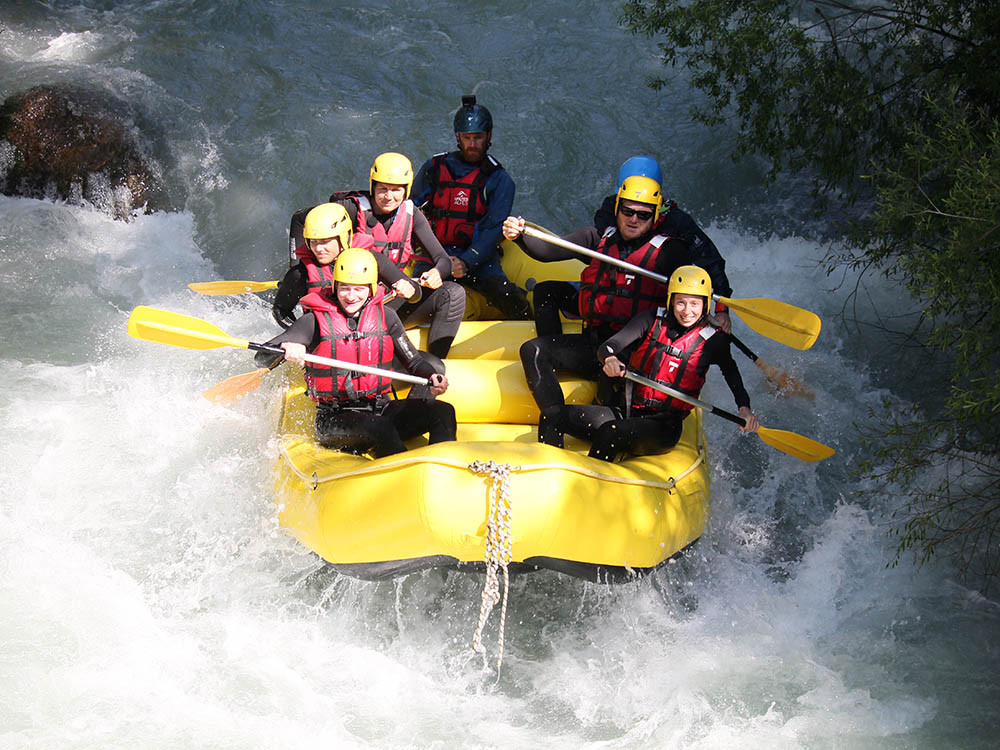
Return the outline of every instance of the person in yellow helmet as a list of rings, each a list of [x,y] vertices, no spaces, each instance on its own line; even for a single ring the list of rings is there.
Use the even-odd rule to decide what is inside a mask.
[[[294,309],[305,295],[331,285],[333,263],[343,250],[353,245],[365,248],[373,246],[371,237],[363,235],[355,237],[351,217],[341,204],[329,202],[296,212],[292,219],[290,246],[293,250],[291,266],[279,284],[272,306],[272,313],[276,321],[285,329],[294,322]],[[419,290],[386,258],[379,261],[379,277],[381,282],[403,296],[419,295]]]
[[[620,378],[629,369],[661,384],[695,397],[700,393],[708,368],[714,364],[721,369],[745,424],[741,431],[754,433],[759,427],[737,366],[730,353],[728,335],[715,335],[718,330],[707,321],[707,313],[712,294],[712,280],[705,270],[693,265],[685,265],[675,270],[670,277],[665,305],[644,311],[635,317],[620,331],[599,346],[597,358],[604,373],[610,378]],[[539,423],[539,441],[562,448],[565,432],[592,441],[589,456],[607,461],[618,460],[628,454],[643,455],[663,453],[671,449],[680,438],[683,420],[694,407],[651,387],[638,385],[626,389],[625,408],[600,405],[559,405],[542,410]]]
[[[370,453],[377,458],[405,450],[404,440],[427,432],[431,443],[455,439],[457,427],[453,405],[433,399],[449,387],[439,359],[437,367],[413,347],[396,313],[384,306],[376,257],[366,249],[347,248],[334,261],[333,284],[309,293],[300,300],[307,312],[268,344],[282,347],[288,360],[304,364],[308,393],[317,403],[315,428],[318,441],[326,447],[359,454]],[[393,399],[390,380],[385,377],[305,362],[303,356],[306,352],[355,364],[390,370],[395,359],[411,373],[430,380],[428,398]],[[269,366],[274,355],[260,351],[256,357],[258,365]]]
[[[600,399],[608,402],[612,397],[595,356],[597,346],[620,330],[638,313],[661,304],[667,290],[663,284],[593,258],[582,273],[578,289],[567,283],[557,282],[568,290],[573,305],[584,322],[581,334],[562,334],[558,309],[550,310],[547,317],[536,295],[536,330],[539,335],[521,345],[520,355],[529,387],[540,409],[563,405],[564,401],[556,370],[601,381]],[[677,267],[691,263],[688,248],[683,241],[658,233],[655,225],[662,199],[658,183],[650,178],[635,176],[625,180],[618,193],[615,225],[601,234],[592,226],[583,227],[564,237],[571,242],[644,268],[667,278]],[[505,237],[518,243],[530,256],[543,261],[557,261],[581,256],[548,241],[523,236],[524,218],[511,216],[502,224]],[[545,284],[538,284],[535,295]]]
[[[369,173],[369,189],[334,193],[329,200],[342,204],[351,218],[355,237],[370,236],[373,251],[383,255],[404,275],[419,263],[432,265],[421,273],[416,280],[425,290],[422,296],[399,298],[388,303],[408,328],[429,322],[428,351],[441,358],[446,357],[465,312],[465,290],[455,282],[446,280],[450,274],[451,262],[422,212],[416,209],[409,196],[413,181],[413,167],[405,155],[395,152],[386,152],[375,158]]]

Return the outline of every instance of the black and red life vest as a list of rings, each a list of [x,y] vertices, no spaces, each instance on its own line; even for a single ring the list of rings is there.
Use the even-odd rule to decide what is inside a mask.
[[[654,323],[643,341],[630,357],[629,366],[649,378],[688,395],[697,396],[705,382],[704,375],[700,375],[698,364],[704,350],[704,344],[717,330],[704,322],[689,329],[676,339],[670,339],[667,321],[668,312],[666,308],[659,308]],[[634,388],[630,405],[637,413],[648,412],[677,411],[685,415],[692,410],[693,406],[647,386],[637,384]]]
[[[434,155],[428,174],[428,181],[431,191],[424,212],[427,216],[434,233],[442,245],[466,247],[471,243],[475,225],[489,210],[485,195],[485,184],[491,174],[503,166],[489,154],[479,166],[460,178],[454,178],[445,162],[447,154]]]
[[[365,249],[386,254],[398,268],[403,269],[413,259],[429,261],[430,259],[416,249],[413,244],[412,237],[415,207],[412,201],[406,198],[397,209],[388,231],[373,212],[370,193],[360,191],[349,191],[333,194],[330,199],[335,200],[351,199],[357,207],[355,225],[355,239],[364,236],[370,237],[371,245]]]
[[[325,289],[332,289],[334,263],[320,265],[308,245],[308,240],[299,245],[295,251],[295,255],[302,263],[305,268],[307,276],[307,293],[321,293]],[[351,246],[367,249],[372,249],[372,237],[368,235],[355,235]]]
[[[362,310],[354,330],[350,324],[356,321],[346,317],[338,305],[325,294],[308,294],[300,301],[303,307],[315,314],[320,334],[320,342],[312,354],[358,364],[386,369],[390,368],[394,352],[393,342],[386,325],[381,288]],[[371,400],[390,392],[391,380],[383,377],[306,362],[305,373],[308,393],[316,402],[355,402]]]
[[[617,332],[636,314],[661,304],[667,295],[667,286],[660,282],[617,267],[594,258],[583,271],[580,279],[579,312],[586,326],[593,327],[605,325]],[[610,227],[605,231],[596,251],[655,272],[656,258],[661,246],[671,238],[664,235],[656,235],[639,247],[623,256],[620,246],[620,235],[615,227]]]

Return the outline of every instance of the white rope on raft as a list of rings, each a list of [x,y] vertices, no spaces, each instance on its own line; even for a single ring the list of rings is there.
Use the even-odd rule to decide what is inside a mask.
[[[467,462],[463,460],[426,456],[405,456],[389,461],[383,459],[358,468],[334,474],[319,476],[314,473],[308,474],[298,468],[283,442],[279,450],[281,456],[288,461],[290,470],[303,481],[315,487],[322,483],[393,470],[416,464],[435,464],[464,470],[468,468]],[[519,473],[536,471],[557,470],[570,472],[598,480],[634,486],[671,490],[679,482],[700,466],[706,458],[703,449],[699,446],[698,455],[691,465],[678,475],[663,481],[614,476],[571,464],[551,463],[523,464],[519,468]]]
[[[487,619],[495,604],[501,601],[498,571],[502,570],[504,580],[497,649],[497,675],[498,679],[503,657],[505,625],[508,601],[509,583],[509,564],[512,558],[511,509],[509,480],[512,467],[508,464],[499,464],[493,460],[477,461],[468,464],[468,469],[477,474],[488,474],[491,478],[485,547],[486,573],[478,622],[472,644],[473,650],[479,653],[486,653],[482,641],[482,634]]]

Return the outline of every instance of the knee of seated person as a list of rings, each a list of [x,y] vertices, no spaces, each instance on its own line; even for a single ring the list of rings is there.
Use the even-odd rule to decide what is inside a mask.
[[[455,421],[456,417],[455,407],[449,402],[437,400],[433,402],[434,404],[434,408],[437,412],[439,417],[445,418],[449,421]]]
[[[541,350],[541,337],[537,337],[523,342],[519,350],[519,354],[522,361],[529,361],[537,357]]]
[[[540,410],[540,419],[551,420],[558,418],[563,408],[563,405],[554,405],[545,407]]]

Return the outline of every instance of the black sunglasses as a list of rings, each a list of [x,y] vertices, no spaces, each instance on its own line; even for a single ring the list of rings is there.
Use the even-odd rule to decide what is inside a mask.
[[[653,217],[654,213],[653,211],[645,210],[636,210],[626,206],[620,206],[619,211],[624,217],[631,217],[636,216],[642,221],[647,221]]]

